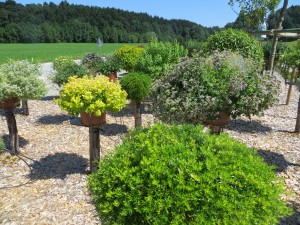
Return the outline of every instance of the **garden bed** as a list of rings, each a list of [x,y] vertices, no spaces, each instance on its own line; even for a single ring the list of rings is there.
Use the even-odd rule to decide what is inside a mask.
[[[89,143],[88,128],[71,125],[69,116],[60,110],[58,106],[54,104],[52,95],[38,101],[29,101],[29,116],[23,116],[20,109],[15,110],[20,139],[20,158],[4,153],[0,153],[0,224],[99,224],[100,222],[96,215],[95,208],[91,201],[90,195],[86,185],[89,161]],[[282,92],[279,103],[265,112],[264,116],[252,118],[252,121],[243,117],[233,121],[224,132],[254,148],[258,149],[260,154],[268,162],[277,166],[277,176],[283,177],[288,188],[291,192],[291,196],[283,196],[295,209],[294,215],[284,220],[281,224],[300,224],[300,135],[294,133],[299,92],[294,91],[289,106],[284,105],[287,91],[287,87],[282,79]],[[101,154],[106,154],[121,142],[121,136],[134,126],[132,107],[128,106],[118,114],[109,114],[107,118],[108,124],[102,126],[100,130]],[[8,144],[8,132],[4,112],[0,109],[0,135],[4,137],[4,141]],[[142,116],[143,124],[153,123],[153,118],[147,104],[143,104],[144,108]]]

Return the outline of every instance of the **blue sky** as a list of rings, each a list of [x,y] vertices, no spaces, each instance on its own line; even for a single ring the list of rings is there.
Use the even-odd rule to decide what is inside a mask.
[[[216,26],[223,27],[229,22],[234,22],[237,16],[228,4],[228,0],[67,0],[69,3],[103,7],[112,7],[130,11],[139,12],[144,12],[149,14],[149,15],[162,17],[168,19],[185,19],[207,27]],[[46,0],[14,0],[18,3],[24,4],[35,3],[39,3],[50,2]],[[300,0],[289,0],[289,6],[294,5],[300,5]],[[53,3],[58,4],[62,1],[60,0],[52,0]],[[236,6],[235,9],[237,11],[239,10]]]

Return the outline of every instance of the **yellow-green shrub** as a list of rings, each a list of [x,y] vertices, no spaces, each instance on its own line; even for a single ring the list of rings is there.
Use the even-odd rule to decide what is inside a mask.
[[[121,62],[123,69],[124,69],[128,71],[132,71],[136,63],[143,52],[144,50],[143,48],[135,46],[125,46],[116,50],[114,54],[114,57]]]
[[[126,104],[127,93],[121,89],[121,87],[119,83],[110,82],[107,76],[103,76],[91,77],[85,76],[81,78],[73,77],[69,78],[68,82],[63,85],[63,89],[60,93],[60,98],[56,99],[55,101],[61,109],[68,111],[71,115],[77,115],[81,112],[92,113],[97,116],[100,116],[102,113],[107,111],[116,112],[120,111]]]

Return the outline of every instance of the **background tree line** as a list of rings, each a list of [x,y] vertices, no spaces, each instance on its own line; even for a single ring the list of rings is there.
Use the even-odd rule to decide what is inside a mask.
[[[256,14],[254,10],[253,12],[247,15],[240,14],[234,22],[226,24],[225,28],[233,28],[249,30],[256,30],[260,21],[256,16]],[[300,27],[300,5],[295,5],[297,6],[292,6],[287,9],[284,14],[283,29],[298,28]],[[276,29],[278,26],[279,21],[280,17],[280,9],[275,12],[270,14],[267,19],[266,24],[267,22],[267,29]],[[252,23],[248,23],[250,19]],[[254,23],[252,22],[255,21]]]
[[[162,41],[170,41],[175,39],[181,42],[190,40],[205,41],[210,34],[221,28],[216,27],[208,28],[186,20],[169,20],[155,16],[151,16],[145,13],[137,13],[111,8],[104,8],[89,6],[69,4],[66,0],[57,5],[51,2],[42,4],[29,4],[25,5],[19,4],[12,0],[7,0],[4,2],[0,2],[0,43],[32,43],[43,42],[47,43],[66,42],[95,42],[99,36],[104,42],[111,43],[129,43],[148,42],[150,38],[154,37]]]

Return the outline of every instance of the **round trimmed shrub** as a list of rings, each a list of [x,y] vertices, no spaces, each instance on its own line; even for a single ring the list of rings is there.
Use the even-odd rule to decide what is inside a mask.
[[[127,92],[128,96],[127,97],[128,99],[140,102],[144,100],[148,95],[150,91],[151,79],[148,75],[135,72],[131,73],[127,73],[121,80],[120,83],[123,89]]]
[[[157,124],[149,129],[140,129],[131,131],[121,146],[117,147],[116,151],[105,157],[99,162],[99,170],[94,174],[89,175],[88,186],[92,194],[94,202],[100,217],[107,224],[129,225],[136,224],[163,225],[167,224],[212,225],[221,224],[244,225],[254,224],[273,225],[277,223],[280,217],[290,215],[291,211],[279,197],[283,192],[283,182],[277,179],[272,167],[267,165],[261,157],[257,156],[257,152],[243,144],[229,137],[224,133],[219,136],[212,136],[202,130],[202,126],[184,125],[169,126],[161,124]]]
[[[139,58],[143,52],[144,50],[144,48],[135,46],[123,46],[115,51],[114,53],[114,57],[121,62],[123,69],[127,70],[128,71],[132,71]]]
[[[245,31],[241,30],[233,29],[227,29],[216,33],[210,36],[205,44],[205,50],[207,53],[211,53],[216,50],[221,51],[227,50],[240,53],[243,56],[249,58],[249,57],[253,59],[257,62],[263,62],[264,56],[263,49],[260,45],[258,41],[253,37],[248,35]]]

